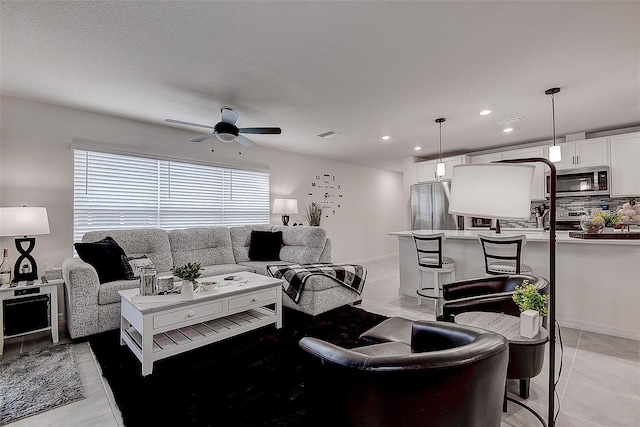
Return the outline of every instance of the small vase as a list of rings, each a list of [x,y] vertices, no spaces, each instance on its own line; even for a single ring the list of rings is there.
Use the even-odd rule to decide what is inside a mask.
[[[532,338],[536,336],[539,332],[542,319],[537,310],[526,310],[520,313],[520,336],[527,338]]]
[[[192,282],[185,280],[184,280],[182,284],[181,290],[181,294],[186,296],[188,297],[192,297],[194,293],[194,287]]]

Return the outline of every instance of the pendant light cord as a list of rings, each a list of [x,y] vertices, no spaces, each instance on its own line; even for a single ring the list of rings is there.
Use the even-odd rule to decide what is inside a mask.
[[[556,143],[556,134],[555,115],[555,105],[554,96],[553,92],[551,96],[552,102],[552,117],[553,137],[553,144],[555,147]]]
[[[441,143],[442,139],[442,122],[440,122],[439,125],[439,132],[440,136],[439,141],[439,158],[441,164],[442,162]]]

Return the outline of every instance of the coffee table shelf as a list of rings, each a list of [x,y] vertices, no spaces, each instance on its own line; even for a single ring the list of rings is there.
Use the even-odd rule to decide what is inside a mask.
[[[153,335],[153,353],[157,353],[165,350],[174,349],[196,341],[210,337],[226,338],[225,334],[232,336],[235,335],[238,329],[250,325],[254,326],[259,323],[259,327],[263,326],[263,321],[268,321],[275,316],[275,311],[263,308],[259,308],[244,312],[180,328]],[[133,341],[141,352],[142,349],[142,335],[133,327],[129,327],[125,332]]]
[[[136,289],[121,291],[121,325],[120,344],[128,346],[133,353],[142,362],[142,374],[146,376],[152,373],[153,363],[158,360],[175,355],[265,326],[275,324],[277,329],[282,326],[282,280],[251,273],[241,273],[232,281],[224,281],[223,276],[201,279],[226,284],[222,287],[200,293],[191,300],[146,303],[132,302],[138,293]]]

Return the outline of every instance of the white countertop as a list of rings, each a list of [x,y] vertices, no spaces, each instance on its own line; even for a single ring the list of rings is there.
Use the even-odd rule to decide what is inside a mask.
[[[556,243],[565,243],[607,245],[625,245],[640,246],[640,239],[630,240],[602,239],[584,239],[569,237],[569,231],[556,231]],[[418,232],[429,233],[436,233],[443,232],[447,239],[472,240],[478,240],[478,234],[485,234],[492,235],[496,232],[489,230],[475,228],[477,229],[457,230],[414,230]],[[528,242],[549,242],[549,231],[544,231],[541,229],[512,229],[502,228],[501,236],[517,235],[524,234]],[[412,237],[412,231],[399,231],[395,232],[391,232],[388,234],[402,237]]]

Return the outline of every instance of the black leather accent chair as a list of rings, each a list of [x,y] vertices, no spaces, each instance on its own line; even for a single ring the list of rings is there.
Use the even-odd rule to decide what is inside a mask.
[[[512,297],[516,286],[521,284],[525,279],[535,286],[541,294],[549,294],[549,283],[545,278],[531,275],[499,275],[458,281],[443,284],[443,294],[437,305],[437,319],[452,322],[455,315],[464,312],[477,311],[503,313],[519,317],[520,312]],[[543,321],[543,325],[546,325],[546,316]]]
[[[549,282],[543,277],[528,275],[503,275],[479,278],[443,284],[443,295],[437,305],[438,320],[453,322],[456,314],[472,311],[503,313],[519,317],[520,313],[519,309],[512,298],[516,285],[521,284],[524,279],[535,285],[541,294],[549,294]],[[509,344],[509,364],[507,374],[507,379],[519,379],[519,393],[522,398],[529,398],[530,379],[538,375],[542,371],[545,346],[530,346],[514,344]],[[547,318],[543,317],[543,326],[547,327]]]
[[[351,349],[346,349],[318,339],[305,336],[298,345],[316,360],[309,369],[305,389],[309,413],[308,424],[329,426],[372,426],[415,427],[419,426],[494,427],[500,426],[508,356],[506,339],[500,335],[477,328],[440,322],[417,321],[412,325],[411,345],[395,341]]]

